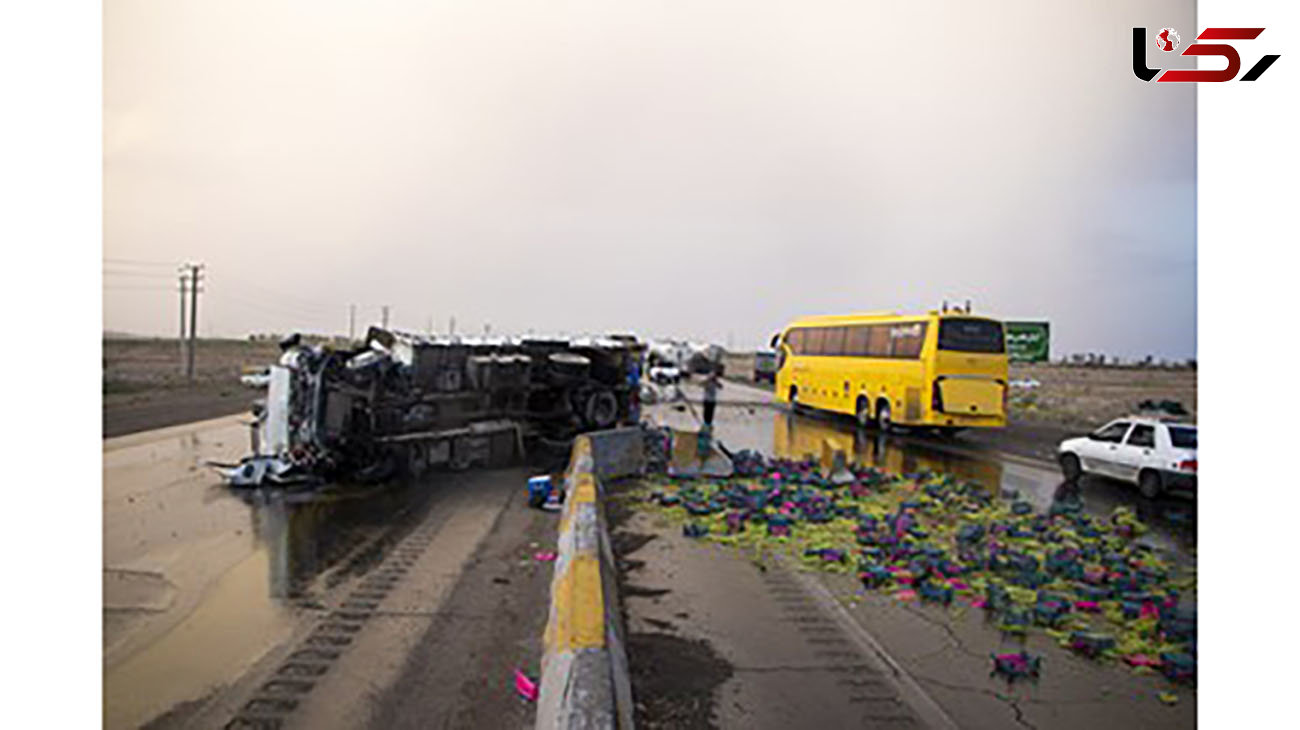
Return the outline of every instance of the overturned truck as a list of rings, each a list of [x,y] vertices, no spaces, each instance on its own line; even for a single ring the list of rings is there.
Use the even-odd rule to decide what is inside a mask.
[[[252,454],[236,464],[213,464],[233,486],[316,484],[329,481],[372,482],[440,467],[456,469],[505,463],[521,457],[531,443],[562,442],[583,431],[607,428],[634,420],[638,406],[634,375],[644,348],[634,337],[465,339],[414,335],[371,327],[361,345],[347,350],[308,344],[296,335],[283,341],[280,362],[271,367],[267,398],[254,407]]]

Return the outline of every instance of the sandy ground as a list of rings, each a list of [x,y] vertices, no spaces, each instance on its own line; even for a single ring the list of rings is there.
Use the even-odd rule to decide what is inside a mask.
[[[534,708],[515,697],[509,677],[516,665],[536,677],[552,565],[533,559],[537,551],[554,549],[557,515],[526,508],[524,485],[533,468],[433,474],[419,481],[363,489],[341,486],[319,495],[236,492],[226,488],[198,462],[206,458],[231,458],[247,450],[247,435],[237,416],[104,440],[104,724],[106,728],[311,727],[474,727],[530,725]]]
[[[1011,367],[1011,380],[1033,379],[1041,383],[1037,388],[1016,388],[1011,401],[1013,419],[1031,423],[1038,422],[1087,429],[1095,428],[1106,421],[1135,411],[1139,403],[1145,400],[1161,401],[1170,400],[1181,403],[1190,414],[1185,419],[1195,423],[1197,403],[1197,371],[1190,369],[1168,369],[1074,367],[1040,364],[1024,364]]]

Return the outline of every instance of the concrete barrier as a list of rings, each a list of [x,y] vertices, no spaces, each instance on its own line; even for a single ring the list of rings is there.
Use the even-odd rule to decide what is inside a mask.
[[[632,699],[613,553],[604,509],[602,479],[636,473],[644,462],[643,435],[638,427],[592,433],[575,439],[565,483],[567,496],[561,513],[549,617],[545,633],[536,724],[538,730],[615,728],[620,730],[633,728]]]

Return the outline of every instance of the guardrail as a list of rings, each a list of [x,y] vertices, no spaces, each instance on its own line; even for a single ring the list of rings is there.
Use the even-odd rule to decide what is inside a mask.
[[[575,440],[565,481],[566,498],[561,514],[549,618],[544,638],[544,650],[536,724],[539,730],[604,728],[633,729],[632,699],[614,560],[605,512],[601,480],[639,472],[644,460],[644,437],[640,428],[625,428],[587,434]]]

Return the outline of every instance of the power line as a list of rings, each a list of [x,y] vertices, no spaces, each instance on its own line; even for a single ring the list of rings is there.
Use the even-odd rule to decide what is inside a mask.
[[[102,261],[107,264],[122,265],[149,266],[159,266],[171,268],[178,265],[174,262],[151,261],[134,259],[125,259],[104,257]]]
[[[107,276],[109,275],[116,276],[140,277],[157,278],[165,278],[169,279],[175,274],[169,273],[139,272],[135,271],[114,271],[104,270],[102,273]]]
[[[248,297],[246,293],[237,295],[226,289],[213,290],[213,295],[221,300],[244,305],[251,308],[275,314],[311,318],[332,318],[331,316],[321,311],[299,308],[289,304],[274,302],[256,297]]]
[[[287,304],[298,309],[310,310],[318,313],[333,316],[336,311],[337,304],[311,300],[289,294],[281,290],[275,290],[255,284],[241,278],[223,274],[223,278],[227,279],[241,287],[258,292],[264,298],[282,300]]]

